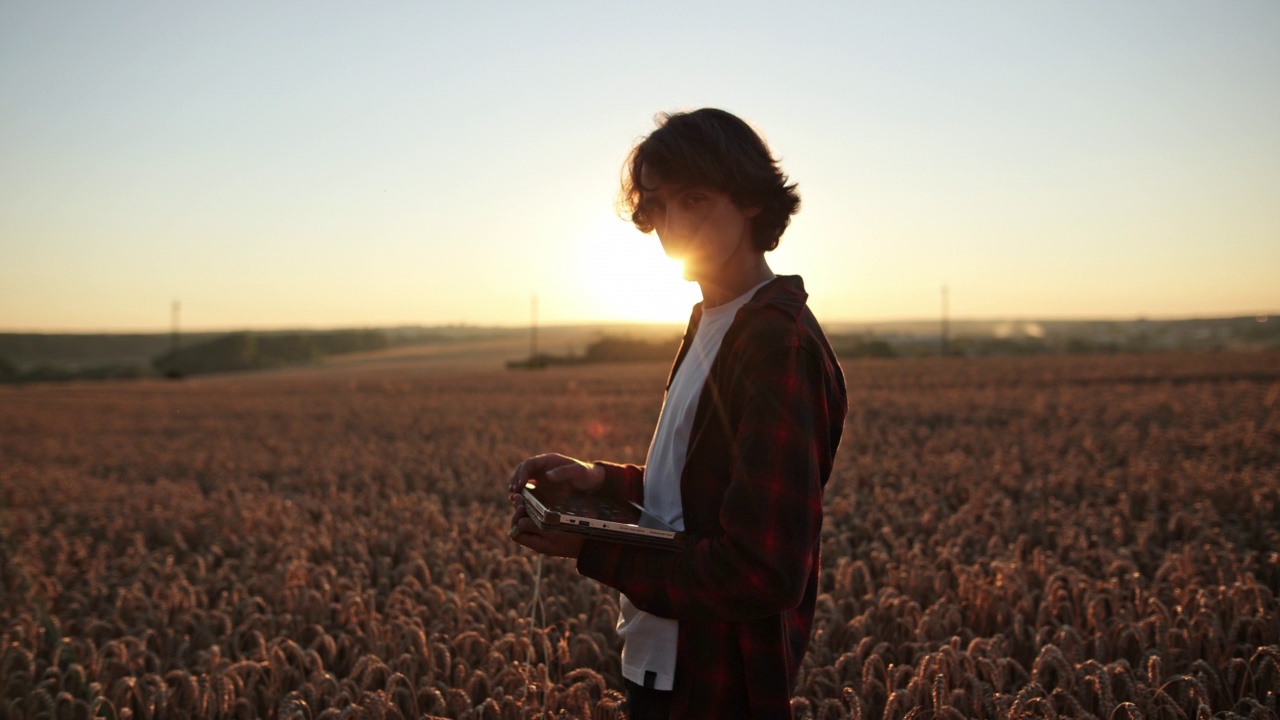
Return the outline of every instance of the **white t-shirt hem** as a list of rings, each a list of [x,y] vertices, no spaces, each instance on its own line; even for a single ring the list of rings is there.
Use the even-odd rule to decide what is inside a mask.
[[[624,678],[638,685],[644,686],[646,670],[641,667],[633,667],[623,664],[622,673]],[[674,674],[655,673],[655,681],[653,689],[663,691],[671,691],[674,686]]]

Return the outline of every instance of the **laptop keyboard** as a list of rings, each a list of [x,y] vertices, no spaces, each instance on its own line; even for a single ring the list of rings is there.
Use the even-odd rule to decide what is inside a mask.
[[[597,498],[588,498],[580,496],[570,496],[548,504],[548,510],[562,514],[583,517],[588,517],[608,521],[625,522],[631,520],[624,515],[624,509],[615,503]]]

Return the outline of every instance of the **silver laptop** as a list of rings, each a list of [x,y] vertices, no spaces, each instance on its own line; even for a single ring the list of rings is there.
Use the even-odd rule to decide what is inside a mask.
[[[686,543],[684,535],[646,511],[640,505],[584,493],[573,488],[570,483],[538,483],[526,483],[523,495],[528,514],[540,528],[574,533],[597,539],[671,550],[682,549]]]

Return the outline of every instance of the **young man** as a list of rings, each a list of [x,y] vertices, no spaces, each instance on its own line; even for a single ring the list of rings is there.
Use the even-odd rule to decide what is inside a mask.
[[[511,535],[515,541],[543,554],[576,558],[578,572],[622,591],[619,633],[624,638],[623,671],[632,718],[790,718],[790,693],[809,640],[817,592],[823,495],[848,410],[843,376],[824,334],[806,305],[801,278],[774,275],[766,261],[800,202],[760,137],[741,119],[716,109],[663,116],[656,130],[631,151],[620,198],[640,231],[655,231],[667,255],[683,260],[685,277],[700,284],[703,301],[695,306],[672,373],[645,466],[587,463],[555,453],[521,462],[510,479],[509,495],[515,507]],[[636,501],[689,538],[681,552],[647,549],[540,530],[525,511],[519,492],[528,479],[571,483],[581,489]]]

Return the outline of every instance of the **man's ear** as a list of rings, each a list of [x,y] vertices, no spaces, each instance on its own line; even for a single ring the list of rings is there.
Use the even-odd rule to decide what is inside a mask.
[[[745,217],[749,219],[756,217],[761,211],[761,208],[757,207],[750,207],[748,208],[744,208],[742,211]]]

